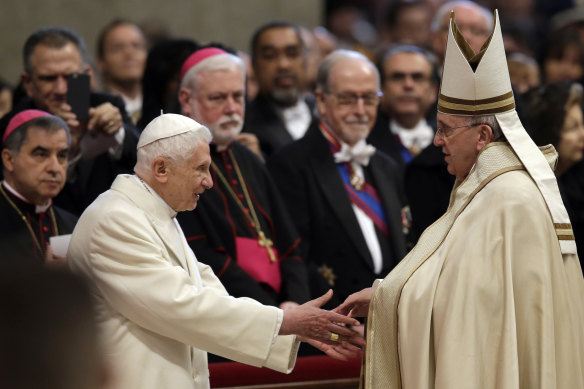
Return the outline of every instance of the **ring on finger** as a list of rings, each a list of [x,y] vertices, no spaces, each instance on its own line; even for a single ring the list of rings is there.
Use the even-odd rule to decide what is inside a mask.
[[[114,123],[114,122],[115,121],[111,120],[109,121],[108,121],[107,125],[111,127]]]
[[[331,332],[330,339],[332,341],[338,341],[339,339],[339,335],[337,333]]]

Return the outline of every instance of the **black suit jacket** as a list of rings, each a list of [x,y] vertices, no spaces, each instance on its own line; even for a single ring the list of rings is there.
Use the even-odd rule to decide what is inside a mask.
[[[405,203],[401,181],[398,176],[396,164],[389,158],[378,151],[372,157],[365,173],[371,177],[371,183],[377,190],[386,214],[390,235],[388,241],[389,253],[383,259],[383,268],[380,274],[374,274],[373,263],[369,250],[327,142],[315,123],[303,138],[285,147],[268,161],[268,168],[281,192],[301,235],[303,252],[307,262],[313,297],[324,293],[330,286],[328,281],[334,278],[334,299],[327,305],[331,307],[343,301],[348,295],[371,285],[375,278],[384,277],[402,258],[406,252],[404,235],[402,231],[401,210]]]
[[[401,175],[403,176],[406,166],[402,153],[402,145],[398,138],[390,131],[390,122],[391,118],[386,113],[379,109],[375,125],[367,138],[367,142],[386,154],[392,158],[397,163]],[[431,119],[427,119],[429,124],[436,131],[436,123],[435,116]]]
[[[90,107],[96,107],[106,102],[110,103],[119,109],[122,116],[125,132],[121,159],[115,160],[106,152],[89,159],[83,159],[77,162],[74,170],[68,178],[67,183],[58,196],[54,198],[54,203],[64,209],[78,216],[82,213],[85,208],[100,194],[110,188],[113,181],[118,174],[125,173],[132,173],[136,160],[136,148],[139,135],[126,112],[124,103],[120,96],[103,93],[92,93],[90,97]],[[37,109],[33,100],[27,97],[22,99],[14,109],[0,120],[0,132],[3,134],[11,118],[19,112],[28,109]]]
[[[265,97],[259,94],[254,100],[247,105],[245,115],[245,122],[243,131],[255,134],[258,138],[260,142],[260,147],[262,151],[266,156],[270,156],[279,149],[284,146],[293,141],[293,139],[287,130],[282,119],[274,108]],[[315,120],[314,110],[315,104],[313,99],[305,99],[312,114],[312,119]]]

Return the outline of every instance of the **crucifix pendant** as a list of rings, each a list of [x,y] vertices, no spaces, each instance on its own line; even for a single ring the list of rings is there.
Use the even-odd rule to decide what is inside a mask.
[[[363,179],[361,179],[358,175],[354,174],[352,174],[350,178],[350,183],[355,189],[359,191],[362,190],[364,183]]]
[[[259,231],[258,236],[259,236],[258,243],[261,247],[265,247],[266,249],[271,262],[276,262],[276,257],[272,249],[273,244],[272,240],[268,239],[265,235],[263,231]]]

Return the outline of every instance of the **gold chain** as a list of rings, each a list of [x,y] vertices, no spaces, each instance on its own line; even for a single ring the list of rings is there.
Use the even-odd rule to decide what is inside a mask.
[[[233,163],[236,173],[238,179],[242,188],[243,192],[251,214],[251,221],[245,211],[246,209],[242,202],[234,191],[226,178],[215,163],[212,160],[212,165],[218,176],[240,208],[245,218],[254,225],[258,238],[258,244],[263,247],[265,247],[271,260],[275,262],[276,258],[271,248],[273,246],[273,242],[265,236],[265,233],[261,230],[261,226],[254,207],[245,182],[242,175],[238,164],[233,154],[231,148],[227,151]]]
[[[5,198],[15,211],[16,211],[27,227],[36,246],[41,254],[43,256],[44,251],[40,244],[40,243],[34,232],[30,223],[27,218],[23,215],[21,211],[18,207],[4,190],[1,184],[0,186],[0,191]],[[55,231],[55,235],[58,235],[58,229],[54,212],[52,205],[49,209],[49,213],[51,217],[51,221],[53,226],[53,230]],[[39,225],[40,228],[40,222]]]

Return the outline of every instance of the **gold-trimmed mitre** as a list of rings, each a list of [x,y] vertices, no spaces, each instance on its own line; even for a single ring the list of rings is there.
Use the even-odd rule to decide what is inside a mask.
[[[538,187],[552,216],[561,249],[563,254],[576,254],[576,247],[569,218],[561,198],[555,176],[544,156],[526,132],[517,115],[506,59],[498,12],[495,9],[493,31],[478,53],[474,52],[459,30],[455,22],[455,13],[451,13],[450,23],[441,84],[438,102],[438,112],[451,115],[475,116],[494,115],[506,139]]]
[[[515,108],[515,104],[508,71],[500,25],[496,9],[495,11],[493,31],[478,53],[474,52],[463,36],[456,25],[454,11],[451,12],[450,25],[447,42],[441,86],[438,101],[438,111],[446,114],[465,115],[477,115],[492,114],[510,111]]]

